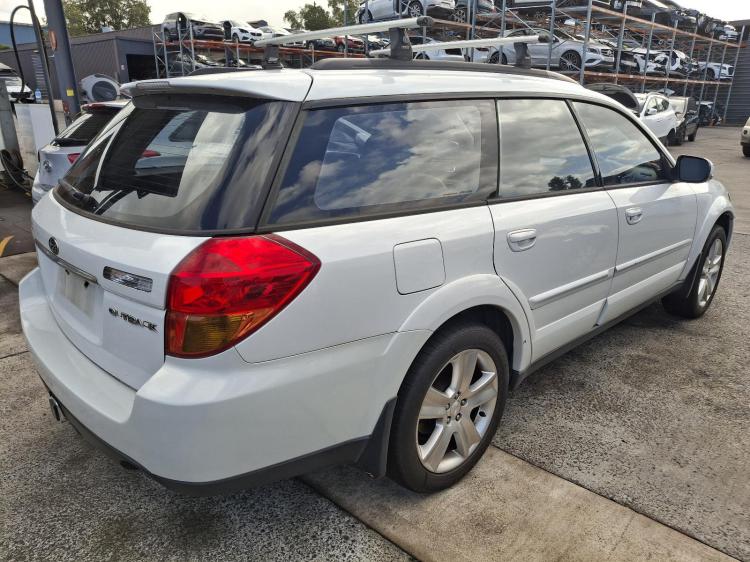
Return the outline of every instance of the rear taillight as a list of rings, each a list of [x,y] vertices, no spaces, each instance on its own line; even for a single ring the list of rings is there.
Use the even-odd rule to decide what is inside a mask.
[[[149,158],[161,156],[161,155],[158,151],[150,150],[152,149],[147,149],[143,151],[142,156],[144,158]]]
[[[203,357],[223,351],[254,332],[291,302],[312,280],[320,268],[320,262],[315,256],[280,236],[268,235],[264,236],[216,238],[209,239],[186,257],[171,274],[167,297],[166,354],[182,357]]]
[[[70,164],[74,164],[80,155],[80,153],[71,153],[67,155],[67,159],[68,159]]]

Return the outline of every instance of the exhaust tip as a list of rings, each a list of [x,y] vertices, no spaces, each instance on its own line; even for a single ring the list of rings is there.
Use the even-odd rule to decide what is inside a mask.
[[[53,416],[57,422],[62,422],[65,418],[62,408],[54,396],[50,394],[48,399],[51,411]]]

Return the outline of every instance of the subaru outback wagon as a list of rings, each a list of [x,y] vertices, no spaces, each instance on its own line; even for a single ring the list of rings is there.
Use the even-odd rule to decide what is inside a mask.
[[[557,74],[497,66],[427,61],[345,60],[319,62],[310,69],[251,71],[140,82],[126,87],[133,100],[93,140],[58,186],[32,210],[39,265],[19,285],[23,329],[54,409],[86,436],[169,487],[195,494],[229,491],[339,463],[355,463],[374,476],[388,475],[414,491],[438,490],[457,482],[481,457],[493,437],[510,390],[536,368],[658,298],[668,311],[690,319],[703,315],[715,296],[732,230],[733,210],[725,188],[713,179],[710,161],[684,156],[675,161],[653,134],[622,106]]]

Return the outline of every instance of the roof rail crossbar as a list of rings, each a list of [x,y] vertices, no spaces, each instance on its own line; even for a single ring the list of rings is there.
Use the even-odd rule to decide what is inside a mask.
[[[411,45],[405,30],[432,26],[434,22],[433,18],[426,16],[412,18],[406,18],[397,20],[339,27],[300,33],[255,41],[254,46],[264,48],[263,68],[280,68],[279,57],[279,47],[288,44],[315,40],[340,35],[366,35],[372,33],[389,32],[391,45],[395,45],[392,57],[401,60],[411,60],[412,54]]]
[[[498,48],[504,45],[513,45],[516,52],[516,66],[526,68],[530,68],[530,60],[527,45],[536,43],[545,42],[544,36],[535,35],[533,36],[478,39],[428,43],[412,46],[410,50],[418,52],[426,52],[447,49],[484,47],[493,46]],[[399,60],[411,60],[393,56],[392,48],[369,52],[372,57],[386,56],[390,56]]]

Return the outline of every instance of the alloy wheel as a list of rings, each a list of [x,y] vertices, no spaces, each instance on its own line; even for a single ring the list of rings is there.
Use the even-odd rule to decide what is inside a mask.
[[[411,2],[408,7],[408,14],[410,18],[418,17],[422,16],[422,5],[418,2]]]
[[[717,238],[712,244],[704,261],[699,280],[698,291],[698,305],[702,308],[707,306],[716,289],[723,259],[723,244],[721,240]]]
[[[458,22],[462,23],[466,21],[466,10],[463,8],[456,8],[453,14],[453,19]]]
[[[573,52],[562,54],[560,61],[560,66],[562,70],[580,70],[580,63],[578,55]]]
[[[468,349],[455,354],[439,372],[428,389],[419,411],[416,435],[416,443],[419,459],[426,469],[435,473],[445,473],[458,467],[468,459],[481,441],[491,423],[499,392],[497,368],[491,357],[485,352],[478,349]]]

